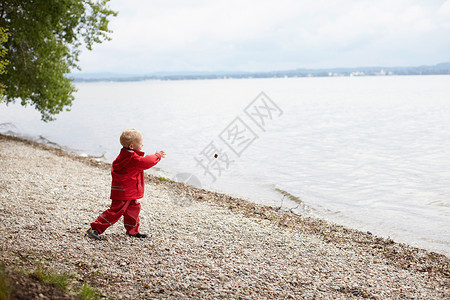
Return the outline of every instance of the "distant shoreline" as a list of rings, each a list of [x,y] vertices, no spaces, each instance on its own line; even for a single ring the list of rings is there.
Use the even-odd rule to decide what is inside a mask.
[[[315,77],[350,77],[373,76],[406,76],[429,75],[450,75],[450,63],[442,63],[432,66],[391,67],[376,66],[372,67],[338,68],[314,69],[299,69],[279,71],[253,72],[224,71],[216,72],[161,72],[146,74],[127,74],[105,73],[88,73],[70,74],[67,76],[71,78],[76,82],[117,81],[169,80],[194,80],[217,79],[239,79],[262,78],[292,78]]]

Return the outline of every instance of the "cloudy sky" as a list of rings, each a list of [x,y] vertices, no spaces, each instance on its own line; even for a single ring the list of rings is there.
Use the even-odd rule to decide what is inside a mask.
[[[400,66],[431,65],[443,62],[450,62],[450,0],[266,0],[111,0],[109,6],[120,13],[111,20],[112,40],[95,46],[93,51],[84,50],[79,60],[83,72],[106,72],[138,74],[166,71],[253,71],[286,70],[300,68],[354,67],[361,66]]]

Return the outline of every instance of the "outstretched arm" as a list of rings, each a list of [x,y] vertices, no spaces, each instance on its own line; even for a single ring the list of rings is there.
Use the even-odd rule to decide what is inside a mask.
[[[140,158],[138,164],[138,168],[144,170],[148,169],[152,167],[158,163],[161,159],[165,157],[165,152],[161,150],[162,151],[159,151],[154,154],[145,156]]]

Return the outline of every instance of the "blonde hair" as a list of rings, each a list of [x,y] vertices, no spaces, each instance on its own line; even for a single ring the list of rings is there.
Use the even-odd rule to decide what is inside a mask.
[[[139,131],[133,128],[131,128],[123,131],[120,137],[120,142],[122,146],[128,148],[130,144],[132,144],[142,138],[142,133]]]

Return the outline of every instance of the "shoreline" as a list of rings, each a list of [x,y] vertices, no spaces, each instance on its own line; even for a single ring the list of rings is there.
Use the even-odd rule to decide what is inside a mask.
[[[363,223],[356,219],[344,215],[337,217],[331,214],[327,214],[326,209],[320,210],[311,207],[298,197],[285,190],[278,188],[276,182],[271,182],[274,187],[267,191],[273,193],[272,200],[277,195],[281,196],[271,203],[269,197],[265,197],[263,201],[250,193],[240,193],[237,191],[229,191],[222,189],[211,187],[213,186],[199,188],[210,191],[215,193],[228,195],[228,196],[271,208],[287,211],[300,216],[309,216],[315,219],[319,219],[348,228],[363,232],[367,232],[382,238],[394,240],[395,242],[408,245],[414,248],[418,248],[444,255],[449,257],[450,251],[444,239],[433,239],[428,240],[422,236],[421,238],[408,238],[408,236],[414,236],[414,232],[398,231],[389,232],[389,230],[378,230],[369,223]],[[0,134],[8,137],[15,138],[40,145],[58,149],[71,155],[77,157],[86,158],[107,164],[106,168],[110,168],[110,164],[107,160],[104,154],[98,155],[92,155],[82,151],[55,143],[41,135],[33,136],[21,135],[12,131],[8,134]],[[155,166],[156,171],[151,169],[150,176],[166,178],[169,181],[174,181],[173,179],[175,172],[170,173],[165,170]],[[285,198],[288,203],[286,206]]]
[[[0,152],[2,197],[38,209],[36,200],[43,200],[43,206],[54,207],[57,197],[63,204],[64,211],[50,210],[36,214],[32,211],[22,219],[32,219],[33,226],[22,224],[13,218],[19,209],[4,199],[0,212],[4,234],[2,238],[2,261],[11,268],[16,260],[25,261],[20,254],[25,242],[37,242],[28,255],[34,258],[39,256],[50,257],[52,267],[64,270],[67,266],[109,296],[118,298],[121,286],[111,287],[108,282],[117,280],[116,276],[88,259],[90,254],[97,254],[98,246],[108,253],[126,251],[118,245],[129,244],[132,249],[160,249],[197,276],[196,278],[179,287],[179,277],[184,271],[178,269],[169,275],[169,285],[156,275],[175,267],[159,253],[145,252],[152,273],[134,265],[132,261],[126,261],[135,274],[134,280],[149,280],[125,296],[132,298],[143,294],[157,298],[182,296],[207,298],[220,295],[222,290],[234,297],[267,297],[271,295],[301,297],[319,296],[332,297],[396,297],[400,296],[433,298],[450,297],[450,261],[445,255],[413,247],[315,218],[298,215],[275,208],[255,204],[242,199],[146,175],[146,195],[141,202],[148,215],[142,215],[142,223],[156,231],[149,242],[131,241],[123,236],[120,221],[107,232],[102,245],[80,236],[85,230],[87,220],[92,220],[102,208],[108,205],[109,172],[110,164],[68,153],[63,150],[14,137],[0,135]],[[46,219],[66,233],[60,238],[70,240],[75,249],[68,249],[60,245],[56,252],[66,249],[70,257],[54,257],[55,249],[41,241],[40,235],[48,237]],[[26,176],[27,172],[38,178],[49,178],[43,182],[13,178],[13,174]],[[272,265],[279,280],[272,278],[260,267],[262,263]],[[63,214],[69,229],[51,220],[58,212]],[[28,152],[40,157],[45,156],[44,162],[53,162],[53,166],[37,163]],[[270,294],[260,288],[272,282],[278,288]],[[381,283],[376,281],[377,276],[402,277]],[[24,241],[14,241],[14,233],[25,232]],[[44,185],[51,190],[52,196],[37,191]],[[76,201],[83,211],[77,219],[73,216],[80,208],[71,206]],[[290,282],[298,268],[301,272],[296,284]],[[90,180],[86,172],[98,175],[101,179]],[[65,183],[64,177],[53,174],[59,172],[73,179]],[[209,278],[203,278],[195,272],[199,268]],[[10,148],[21,148],[16,158]],[[17,159],[26,163],[27,167],[17,166]],[[79,265],[82,257],[87,258],[86,266]],[[417,287],[398,290],[397,285]],[[239,272],[237,267],[248,267],[249,271]],[[289,293],[283,294],[280,287],[288,287]],[[351,278],[350,283],[345,283],[344,273]],[[99,270],[108,280],[94,274]],[[269,262],[263,258],[270,254],[274,255]],[[92,198],[90,203],[78,197]],[[229,273],[235,274],[239,278],[228,277]],[[233,256],[226,255],[230,247]],[[73,180],[83,185],[72,185]],[[292,265],[294,260],[305,259]],[[108,258],[101,259],[107,265]],[[285,255],[293,256],[286,261]],[[182,259],[193,261],[192,265]],[[301,277],[305,281],[298,285]],[[17,187],[17,179],[22,184]]]

